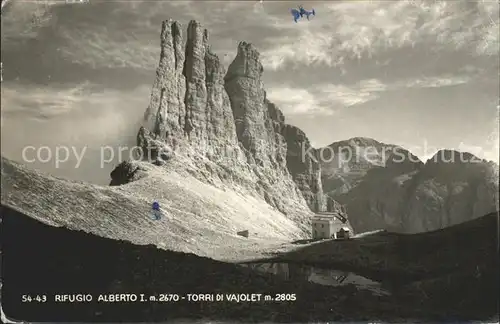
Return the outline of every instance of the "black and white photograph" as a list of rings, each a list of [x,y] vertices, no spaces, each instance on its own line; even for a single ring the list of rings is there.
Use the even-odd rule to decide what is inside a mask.
[[[489,0],[344,0],[334,1],[88,0],[1,0],[1,135],[0,310],[3,323],[222,323],[499,323],[499,124],[500,120],[499,1]]]

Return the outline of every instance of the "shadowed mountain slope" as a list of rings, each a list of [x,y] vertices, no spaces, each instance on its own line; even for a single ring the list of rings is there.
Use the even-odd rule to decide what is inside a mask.
[[[380,229],[411,233],[436,230],[464,222],[498,210],[498,165],[493,162],[484,161],[469,153],[446,150],[439,151],[424,164],[408,150],[398,146],[381,143],[372,139],[362,138],[354,138],[346,141],[337,142],[318,150],[318,154],[323,154],[323,158],[319,160],[322,168],[322,183],[328,196],[346,205],[351,224],[357,232],[362,232]]]

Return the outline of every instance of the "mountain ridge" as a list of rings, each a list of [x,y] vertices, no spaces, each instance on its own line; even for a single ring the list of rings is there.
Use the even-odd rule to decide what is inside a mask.
[[[400,146],[382,143],[371,138],[356,138],[335,142],[317,151],[326,150],[330,153],[329,158],[321,161],[324,190],[328,196],[346,205],[354,229],[362,232],[380,229],[412,233],[429,231],[457,224],[499,210],[498,195],[499,164],[481,159],[470,153],[447,149],[440,150],[424,163],[409,151]],[[336,154],[336,158],[331,158],[332,154]],[[346,159],[346,151],[350,157]],[[331,147],[337,151],[332,152]]]

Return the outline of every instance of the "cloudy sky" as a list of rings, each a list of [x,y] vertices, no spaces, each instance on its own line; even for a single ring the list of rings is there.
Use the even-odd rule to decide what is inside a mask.
[[[317,15],[310,21],[293,22],[289,10],[301,2],[271,1],[102,1],[90,0],[89,4],[66,4],[62,1],[11,1],[2,9],[2,60],[3,64],[2,103],[2,154],[20,161],[22,148],[27,145],[40,146],[73,145],[88,148],[84,163],[76,171],[73,164],[54,170],[52,164],[34,166],[62,176],[97,182],[107,181],[109,170],[95,171],[96,153],[102,145],[133,145],[138,123],[148,103],[149,93],[159,56],[159,34],[162,19],[174,18],[186,26],[190,19],[198,20],[209,30],[212,47],[228,65],[234,56],[238,42],[244,40],[253,43],[260,51],[265,70],[264,79],[268,95],[284,112],[288,122],[303,129],[316,147],[357,136],[371,137],[383,142],[403,145],[424,159],[440,148],[467,149],[486,159],[498,161],[498,136],[499,60],[498,1],[388,1],[302,2],[305,6],[316,10]]]

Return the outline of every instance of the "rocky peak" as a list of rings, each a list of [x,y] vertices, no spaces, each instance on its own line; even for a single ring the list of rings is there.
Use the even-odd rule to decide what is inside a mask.
[[[237,54],[235,58],[228,68],[228,72],[225,79],[227,83],[229,81],[236,77],[242,77],[256,80],[260,82],[263,71],[264,71],[263,66],[260,61],[260,54],[255,47],[251,44],[243,41],[239,43],[237,50]]]
[[[185,51],[186,55],[185,56],[184,69],[183,73],[187,82],[192,82],[198,80],[205,80],[205,58],[208,48],[208,31],[201,26],[201,24],[195,21],[190,21],[187,30],[187,38]]]
[[[365,175],[372,170],[384,167],[389,163],[393,162],[396,146],[380,142],[374,139],[363,137],[354,137],[346,140],[335,142],[325,147],[318,149],[318,155],[321,165],[323,189],[332,196],[343,194],[357,186]]]
[[[408,171],[421,169],[425,165],[417,156],[413,154],[409,151],[398,146],[395,146],[393,150],[389,152],[388,156],[385,162],[385,168],[397,168],[401,169],[404,168],[408,170]]]
[[[317,210],[323,207],[322,189],[319,164],[315,164],[307,157],[303,159],[289,159],[293,156],[298,157],[302,144],[311,145],[302,131],[286,125],[284,115],[277,106],[267,100],[262,80],[263,68],[259,58],[260,54],[252,44],[239,42],[237,54],[226,73],[217,55],[210,50],[208,32],[197,21],[191,21],[187,27],[186,45],[183,49],[182,26],[174,21],[168,20],[162,23],[160,60],[152,90],[150,102],[145,114],[146,125],[139,130],[138,145],[149,151],[145,156],[154,157],[153,165],[186,168],[190,174],[205,182],[219,186],[225,190],[229,188],[262,198],[276,209],[305,224],[309,216],[308,209]],[[128,164],[122,164],[123,172],[114,172],[121,177],[113,183],[124,183],[124,174],[132,170]]]
[[[448,163],[452,161],[459,162],[468,162],[474,160],[479,160],[479,158],[468,152],[462,152],[454,150],[444,149],[443,149],[436,152],[433,157],[429,159],[429,163],[435,163],[439,164],[444,163]]]
[[[327,146],[334,147],[348,147],[346,146],[353,147],[357,146],[362,147],[368,147],[370,146],[379,148],[380,147],[384,146],[388,147],[392,147],[395,145],[383,143],[374,139],[366,137],[353,137],[346,140],[345,140],[334,142]]]
[[[171,20],[167,20],[162,23],[160,42],[161,47],[159,64],[157,69],[156,78],[153,85],[150,99],[150,103],[145,113],[145,117],[147,128],[153,132],[155,136],[162,138],[166,138],[170,136],[179,136],[184,133],[185,120],[185,105],[183,95],[186,86],[183,74],[185,51],[183,50],[182,27],[179,23]]]
[[[275,123],[280,121],[271,119],[270,109],[277,118],[279,116],[278,109],[267,101],[261,78],[262,74],[262,65],[259,60],[260,55],[253,45],[241,41],[238,46],[238,51],[234,60],[230,65],[227,73],[225,77],[225,89],[229,96],[236,127],[236,132],[238,140],[249,154],[247,157],[250,163],[254,162],[262,166],[271,167],[276,164],[277,160],[281,161],[285,159],[285,153],[282,148],[283,142],[279,135],[275,130]]]
[[[380,142],[375,140],[375,139],[364,137],[353,137],[344,142],[346,142],[353,146],[365,146],[363,147],[371,146],[375,146],[373,147],[379,146],[384,144]]]

